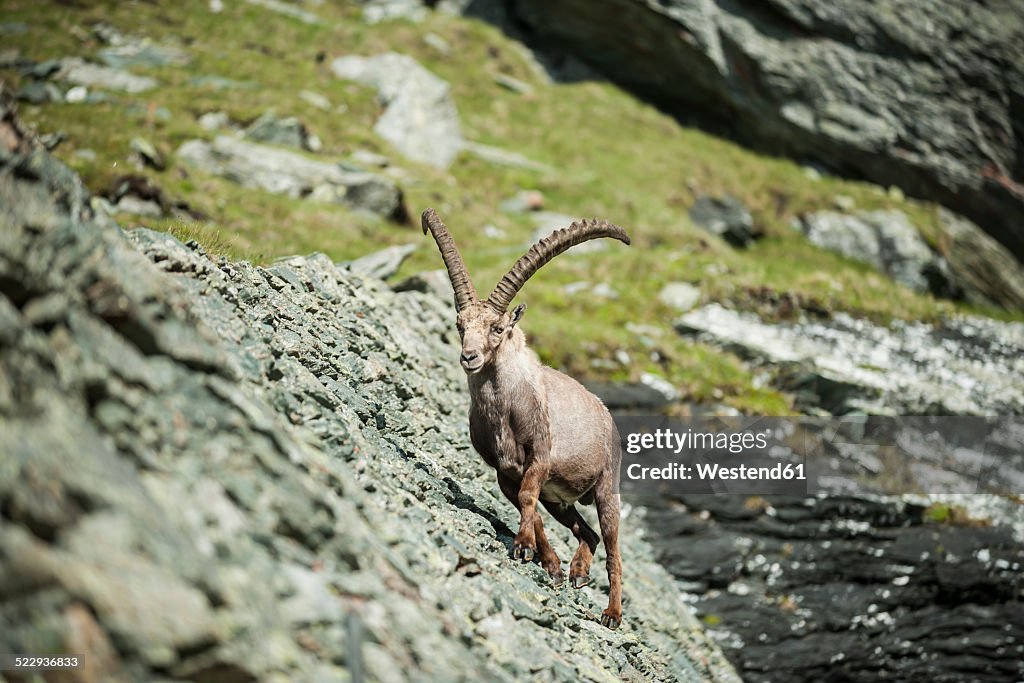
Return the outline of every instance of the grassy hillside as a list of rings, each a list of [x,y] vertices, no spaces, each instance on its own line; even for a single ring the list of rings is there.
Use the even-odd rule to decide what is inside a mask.
[[[175,3],[104,3],[93,6],[2,0],[0,23],[26,23],[28,32],[4,35],[3,43],[31,60],[94,55],[101,46],[90,27],[101,20],[124,32],[182,46],[192,58],[190,64],[137,70],[158,79],[162,86],[139,96],[116,94],[104,103],[22,105],[22,118],[44,132],[63,131],[67,137],[55,153],[81,174],[91,189],[102,192],[114,177],[130,171],[130,139],[145,136],[170,158],[166,171],[144,170],[166,193],[209,215],[209,221],[146,220],[147,226],[198,239],[212,251],[263,262],[288,254],[322,251],[337,260],[353,258],[390,244],[420,243],[402,274],[441,267],[435,248],[415,225],[397,225],[338,207],[249,190],[176,164],[172,154],[186,139],[214,137],[195,120],[206,111],[226,111],[235,121],[248,122],[268,110],[299,117],[324,143],[318,158],[343,159],[356,149],[385,154],[408,173],[401,182],[411,214],[434,205],[459,241],[479,291],[487,291],[526,246],[534,227],[527,216],[499,212],[498,203],[525,188],[543,192],[546,209],[572,215],[605,217],[627,228],[635,240],[629,250],[613,243],[607,250],[556,260],[525,288],[521,298],[532,305],[523,325],[546,362],[582,375],[620,379],[653,370],[676,384],[694,401],[719,400],[750,412],[789,412],[790,400],[756,381],[732,355],[676,338],[669,326],[675,314],[656,300],[665,282],[686,281],[701,286],[704,297],[773,315],[772,296],[788,292],[797,303],[824,311],[841,310],[883,321],[891,318],[932,319],[954,312],[951,304],[912,293],[866,267],[812,247],[788,225],[799,212],[833,207],[839,194],[852,198],[859,209],[899,208],[927,235],[934,234],[937,210],[867,184],[813,177],[794,162],[761,156],[679,123],[607,83],[548,84],[535,73],[522,49],[488,24],[433,12],[420,24],[399,21],[368,27],[354,4],[326,3],[313,9],[324,21],[313,26],[245,2],[228,2],[221,13],[212,13],[206,0]],[[557,169],[552,173],[507,169],[463,154],[447,172],[406,161],[371,131],[380,110],[373,90],[334,78],[327,67],[333,58],[348,54],[368,55],[389,50],[405,52],[451,84],[466,138],[517,152]],[[744,201],[767,236],[753,247],[740,252],[695,228],[686,214],[696,195],[729,193]],[[620,295],[615,300],[568,296],[562,286],[581,280],[608,282]],[[625,326],[628,322],[661,326],[666,330],[651,349]],[[503,73],[534,86],[527,96],[504,88],[494,80]],[[194,78],[220,75],[243,83],[243,87],[219,90]],[[300,97],[302,90],[323,94],[332,105],[325,111]],[[15,88],[21,81],[16,69],[0,73]],[[483,234],[488,223],[507,235],[499,240]],[[144,224],[137,217],[118,216],[124,226]],[[444,39],[450,50],[440,52],[430,34]],[[619,350],[630,356],[628,365],[614,360]]]

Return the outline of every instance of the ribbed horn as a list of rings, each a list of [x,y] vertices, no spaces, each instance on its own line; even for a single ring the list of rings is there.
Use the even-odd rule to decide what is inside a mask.
[[[486,302],[491,308],[500,313],[505,312],[522,287],[541,267],[566,250],[585,241],[606,237],[617,239],[628,245],[630,241],[628,234],[620,227],[605,221],[592,219],[574,222],[567,228],[557,230],[531,247],[527,253],[519,259],[509,271],[498,283]]]
[[[422,227],[425,235],[429,230],[438,247],[446,267],[450,281],[454,290],[455,305],[458,312],[477,300],[477,295],[461,255],[451,235],[443,222],[432,208],[428,208],[422,212]]]

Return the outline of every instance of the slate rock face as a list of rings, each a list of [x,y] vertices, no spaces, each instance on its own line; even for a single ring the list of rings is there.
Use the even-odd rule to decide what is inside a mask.
[[[583,59],[604,74],[673,111],[688,116],[697,111],[714,124],[767,151],[814,159],[837,171],[899,187],[914,196],[935,200],[970,218],[1018,257],[1024,260],[1024,233],[1019,220],[1024,211],[1024,65],[1019,48],[1024,42],[1024,2],[1017,0],[981,5],[967,1],[924,0],[879,4],[847,1],[823,3],[812,0],[721,1],[703,0],[519,0],[503,3],[514,25],[548,48]]]
[[[127,233],[93,211],[77,177],[24,137],[4,98],[0,128],[0,474],[0,649],[7,652],[77,652],[88,660],[87,680],[515,680],[737,680],[627,518],[621,540],[626,561],[625,624],[614,633],[596,623],[608,590],[598,555],[593,589],[553,589],[541,567],[508,560],[516,515],[469,444],[466,396],[449,302],[417,292],[394,293],[382,282],[345,271],[321,255],[292,258],[264,268],[207,257],[200,247],[143,229]],[[572,556],[567,533],[552,529],[551,537],[564,562]]]

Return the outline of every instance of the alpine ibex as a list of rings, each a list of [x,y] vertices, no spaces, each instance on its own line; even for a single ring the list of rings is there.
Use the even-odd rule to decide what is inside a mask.
[[[526,307],[523,303],[508,313],[511,302],[529,278],[548,261],[573,246],[592,239],[610,237],[629,244],[631,240],[622,228],[600,220],[580,221],[539,241],[504,275],[488,298],[482,302],[477,296],[463,260],[449,232],[432,208],[422,214],[423,233],[430,231],[439,248],[454,290],[458,330],[462,343],[461,363],[467,374],[471,399],[470,430],[472,444],[488,465],[496,468],[499,488],[520,512],[520,525],[511,549],[512,558],[530,562],[536,555],[557,586],[565,579],[559,560],[546,537],[537,505],[538,500],[558,522],[569,528],[580,543],[570,565],[569,582],[575,589],[589,584],[590,567],[599,539],[576,508],[574,503],[595,504],[606,549],[610,594],[601,622],[614,630],[621,622],[621,561],[617,541],[619,521],[618,477],[621,457],[619,433],[604,404],[574,379],[542,364],[527,346],[523,332],[516,326]]]

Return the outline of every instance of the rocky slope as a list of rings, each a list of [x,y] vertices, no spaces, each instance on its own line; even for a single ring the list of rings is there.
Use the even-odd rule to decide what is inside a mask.
[[[0,651],[84,653],[86,664],[74,681],[508,680],[528,676],[551,680],[737,680],[717,648],[709,643],[633,521],[625,520],[626,623],[613,633],[597,623],[606,587],[595,565],[596,586],[578,591],[551,588],[541,568],[507,560],[514,514],[469,445],[464,390],[448,303],[418,292],[394,293],[380,283],[341,269],[324,256],[295,257],[265,268],[208,258],[200,248],[145,229],[126,234],[92,206],[79,180],[24,136],[4,98],[0,136]],[[565,533],[551,534],[563,559],[571,557]]]
[[[898,187],[913,195],[938,201],[971,218],[1022,259],[1024,255],[1024,234],[1018,220],[1024,209],[1024,98],[1024,58],[1024,4],[1017,0],[984,3],[903,0],[880,6],[858,2],[821,3],[810,0],[575,0],[508,0],[504,2],[448,2],[542,43],[556,55],[571,56],[685,118],[701,117],[760,148],[811,160],[843,173]]]

